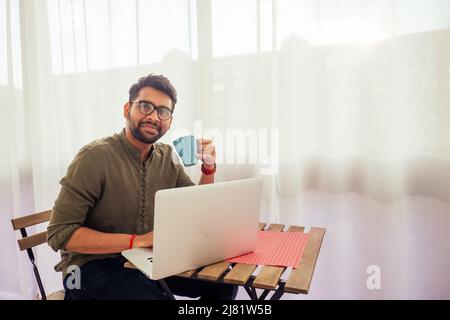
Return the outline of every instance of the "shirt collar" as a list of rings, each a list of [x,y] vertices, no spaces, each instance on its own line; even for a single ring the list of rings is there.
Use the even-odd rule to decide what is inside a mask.
[[[128,153],[136,160],[142,163],[141,158],[141,152],[131,144],[126,136],[125,127],[118,135],[121,143],[124,147],[127,152]],[[152,158],[154,154],[157,154],[155,144],[153,144],[149,152],[149,156],[145,162],[149,162],[151,158]]]

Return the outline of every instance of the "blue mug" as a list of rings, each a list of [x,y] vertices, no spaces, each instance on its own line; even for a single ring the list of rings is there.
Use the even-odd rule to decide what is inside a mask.
[[[197,154],[197,142],[194,135],[187,135],[189,136],[184,136],[174,140],[173,142],[175,149],[177,153],[180,157],[185,167],[196,165],[198,163]]]

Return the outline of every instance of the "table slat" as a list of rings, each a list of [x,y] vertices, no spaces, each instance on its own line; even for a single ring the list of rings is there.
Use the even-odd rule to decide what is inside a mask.
[[[241,285],[245,285],[251,276],[253,272],[256,268],[257,266],[253,264],[247,264],[237,263],[232,269],[224,278],[224,282],[229,283]]]
[[[270,224],[266,231],[279,231],[281,232],[283,230],[284,226],[283,224]]]
[[[274,290],[277,286],[280,278],[283,272],[284,272],[284,268],[282,267],[269,266],[265,265],[260,272],[256,278],[253,283],[253,287],[258,288]]]
[[[177,275],[177,276],[189,278],[197,271],[197,269],[193,269],[193,270],[186,271]]]
[[[325,228],[320,228],[312,227],[309,231],[309,236],[299,267],[295,269],[293,269],[286,283],[285,288],[285,292],[298,293],[302,293],[307,294],[309,290],[315,266],[317,260],[324,236],[325,232]]]
[[[231,263],[229,262],[224,261],[204,267],[198,274],[198,278],[210,280],[215,281],[220,278],[221,275],[227,270]]]
[[[288,232],[304,232],[305,227],[301,226],[290,226],[287,231]]]

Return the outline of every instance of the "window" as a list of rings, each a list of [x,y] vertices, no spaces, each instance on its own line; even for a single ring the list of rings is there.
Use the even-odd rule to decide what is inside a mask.
[[[175,0],[158,1],[142,0],[126,1],[120,0],[47,0],[52,56],[52,69],[54,74],[65,74],[137,66],[161,62],[165,56],[172,50],[177,50],[192,59],[191,41],[195,40],[191,34],[192,22],[191,17],[195,17],[193,4],[191,0]]]

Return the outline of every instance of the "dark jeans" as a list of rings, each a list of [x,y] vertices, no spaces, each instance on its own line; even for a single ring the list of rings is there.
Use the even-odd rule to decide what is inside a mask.
[[[87,263],[80,268],[81,274],[81,289],[67,289],[68,274],[64,280],[65,296],[65,300],[88,300],[92,299],[121,300],[147,300],[170,299],[157,281],[150,280],[143,273],[136,269],[123,268],[126,261],[122,256],[115,258],[91,261]],[[238,287],[233,285],[217,283],[172,276],[165,279],[168,286],[174,295],[195,298],[200,297],[201,300],[234,300],[237,294]]]

